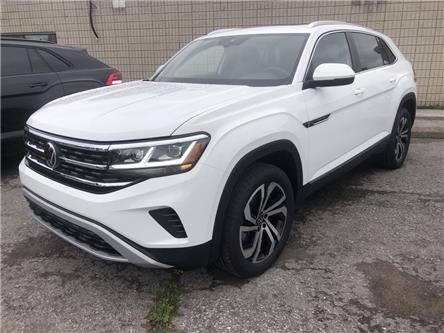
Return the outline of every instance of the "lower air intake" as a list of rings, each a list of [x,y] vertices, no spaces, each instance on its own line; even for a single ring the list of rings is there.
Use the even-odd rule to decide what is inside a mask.
[[[177,213],[171,208],[167,207],[169,208],[164,208],[153,210],[149,212],[152,217],[168,232],[175,238],[186,238],[187,236],[186,232]]]
[[[34,214],[38,216],[46,223],[50,224],[54,228],[60,231],[65,235],[73,238],[77,241],[85,244],[89,246],[95,250],[103,252],[109,254],[113,256],[121,256],[118,252],[100,237],[91,231],[72,223],[65,220],[55,215],[39,206],[33,202],[29,201],[30,208],[33,210]]]

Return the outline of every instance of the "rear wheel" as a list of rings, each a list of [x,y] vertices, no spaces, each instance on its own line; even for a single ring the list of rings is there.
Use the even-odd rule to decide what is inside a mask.
[[[382,154],[378,156],[378,161],[380,165],[386,168],[391,169],[396,169],[401,167],[407,155],[409,147],[411,135],[412,119],[410,114],[406,108],[401,108],[396,117],[389,142],[385,150]]]
[[[266,164],[257,164],[243,176],[236,186],[226,216],[223,238],[222,253],[220,261],[222,268],[237,276],[245,278],[261,274],[275,262],[283,248],[289,235],[294,214],[294,197],[291,183],[287,176],[280,168]]]

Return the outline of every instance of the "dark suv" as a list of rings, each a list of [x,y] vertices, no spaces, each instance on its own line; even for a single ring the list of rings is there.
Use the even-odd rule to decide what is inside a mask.
[[[57,98],[85,90],[123,82],[121,73],[89,55],[85,49],[69,46],[59,45],[47,42],[1,37],[1,129],[2,155],[9,155],[21,150],[23,130],[26,121],[31,114],[45,104]]]

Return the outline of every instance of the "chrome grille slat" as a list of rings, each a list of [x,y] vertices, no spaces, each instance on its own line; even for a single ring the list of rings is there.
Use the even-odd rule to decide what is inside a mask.
[[[84,141],[78,141],[57,136],[52,135],[32,128],[28,128],[28,132],[34,135],[47,140],[57,142],[67,146],[75,147],[83,149],[99,151],[104,151],[104,152],[108,151],[110,144],[102,144],[92,143]]]
[[[108,166],[106,165],[93,164],[91,163],[78,161],[76,160],[70,159],[64,156],[61,156],[60,159],[61,160],[67,163],[75,165],[82,166],[88,168],[99,170],[106,170]]]
[[[62,146],[61,145],[60,150],[64,157],[65,157],[71,160],[79,161],[92,164],[107,164],[108,162],[108,152],[102,152],[98,153],[93,151],[88,151],[87,153],[80,151],[75,148],[69,148]]]
[[[39,148],[37,145],[33,144],[28,141],[25,142],[26,146],[43,154],[44,154],[44,150],[43,148]]]
[[[120,187],[125,186],[131,183],[132,182],[126,182],[104,183],[92,181],[91,181],[77,177],[62,173],[52,169],[51,168],[35,159],[32,155],[28,155],[28,159],[32,162],[37,164],[42,167],[47,169],[69,179],[75,180],[82,183],[89,185],[91,185],[101,187]]]
[[[89,142],[80,141],[78,142],[73,139],[67,139],[28,128],[25,132],[25,141],[28,152],[26,160],[29,167],[35,171],[63,184],[94,193],[108,193],[135,183],[141,180],[139,176],[128,175],[128,173],[118,173],[109,171],[109,149],[110,144],[97,144]],[[47,158],[47,148],[49,144],[56,146],[58,163],[51,167],[49,166]]]

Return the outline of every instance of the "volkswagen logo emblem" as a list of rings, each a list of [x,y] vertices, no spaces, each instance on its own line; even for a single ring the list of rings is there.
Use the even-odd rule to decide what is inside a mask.
[[[58,162],[57,151],[56,147],[53,143],[49,142],[48,142],[45,150],[46,162],[49,167],[53,169],[57,166]]]

